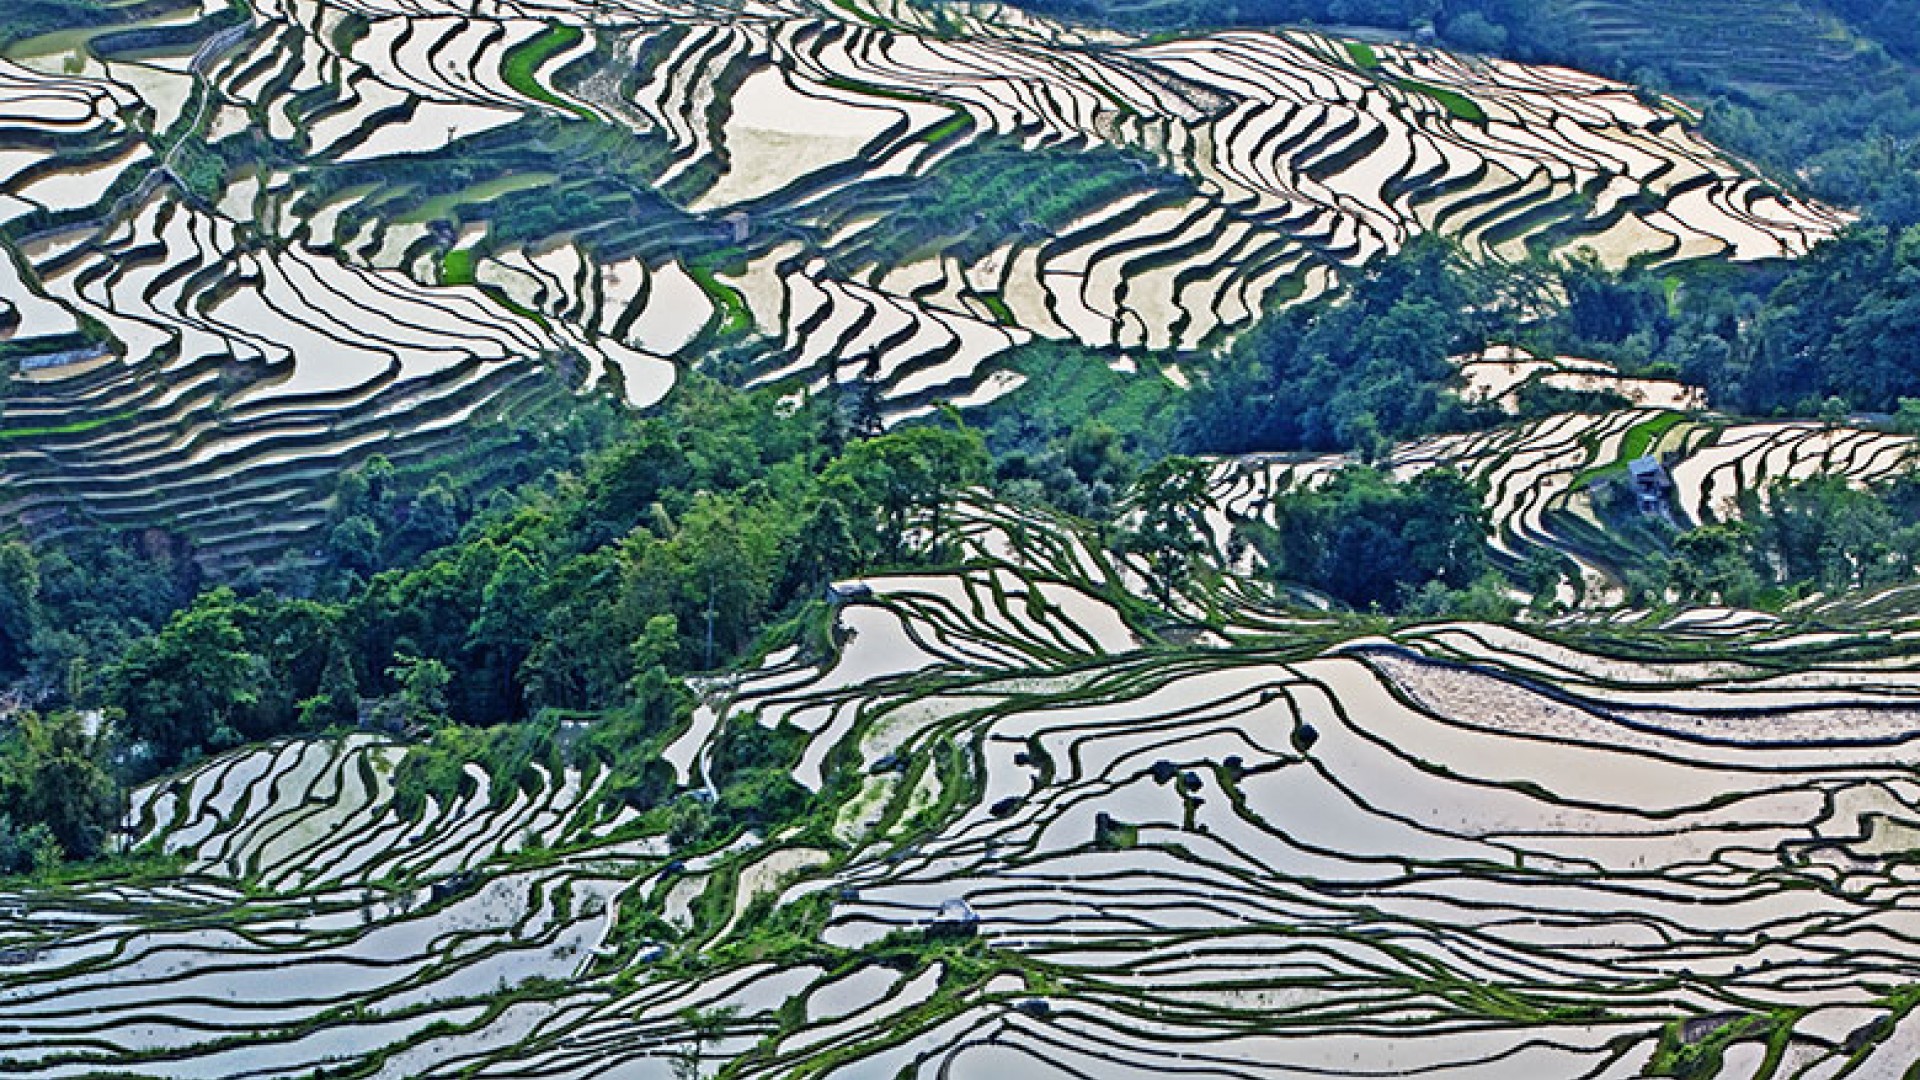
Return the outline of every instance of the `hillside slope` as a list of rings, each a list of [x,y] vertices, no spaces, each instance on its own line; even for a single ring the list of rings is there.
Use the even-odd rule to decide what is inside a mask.
[[[476,16],[463,4],[404,6],[288,0],[257,5],[247,20],[178,18],[20,42],[1,73],[16,143],[3,187],[13,383],[0,409],[0,475],[6,512],[39,530],[165,524],[196,540],[211,567],[272,556],[318,524],[331,477],[376,453],[417,461],[456,447],[464,425],[573,388],[611,386],[638,405],[664,394],[678,364],[726,351],[732,378],[818,391],[853,382],[875,387],[891,419],[992,400],[1020,383],[996,358],[1038,337],[1112,350],[1205,351],[1276,304],[1323,294],[1342,274],[1424,230],[1441,231],[1495,258],[1592,245],[1609,262],[1773,259],[1800,253],[1846,218],[1784,194],[1694,137],[1680,117],[1616,84],[1569,72],[1292,33],[1241,32],[1167,40],[1073,31],[996,7],[930,13],[906,6],[531,4]]]
[[[392,772],[403,751],[367,737],[262,747],[216,759],[134,796],[131,834],[184,860],[179,876],[5,896],[0,1074],[684,1077],[906,1076],[1288,1076],[1629,1077],[1688,1064],[1690,1076],[1774,1076],[1895,1075],[1913,1059],[1909,851],[1920,798],[1907,776],[1920,674],[1884,632],[1912,632],[1913,596],[1886,603],[1867,626],[1829,609],[1819,634],[1730,611],[1697,611],[1646,634],[1549,635],[1481,624],[1410,625],[1377,637],[1230,601],[1224,635],[1176,645],[1130,614],[1143,566],[1110,556],[1067,522],[975,505],[954,525],[975,557],[965,573],[876,578],[840,612],[833,655],[780,654],[711,694],[665,755],[685,784],[701,786],[727,727],[773,725],[798,737],[792,777],[832,795],[820,817],[774,836],[746,833],[687,847],[601,796],[601,777],[534,766],[519,778],[470,769],[464,794],[408,817],[396,809]]]

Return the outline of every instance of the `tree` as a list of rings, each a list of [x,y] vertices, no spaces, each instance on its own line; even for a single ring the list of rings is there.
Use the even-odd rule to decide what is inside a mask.
[[[383,542],[378,525],[365,514],[354,514],[342,520],[329,532],[326,545],[327,557],[341,568],[365,577],[377,572],[385,565],[381,554]]]
[[[795,538],[795,548],[788,567],[784,591],[789,595],[817,595],[831,581],[851,571],[857,563],[860,547],[847,506],[836,498],[827,495],[819,500]]]
[[[400,687],[397,703],[403,720],[411,726],[437,726],[447,722],[447,689],[452,680],[452,673],[446,664],[438,660],[401,654],[387,673]]]
[[[697,1080],[702,1074],[702,1065],[707,1048],[725,1036],[738,1011],[734,1006],[723,1009],[707,1010],[689,1008],[678,1014],[686,1029],[687,1039],[671,1052],[670,1067],[674,1080]]]
[[[1893,411],[1900,397],[1920,396],[1920,225],[1899,232],[1885,227],[1854,227],[1814,249],[1773,291],[1747,336],[1747,361],[1736,404],[1753,411],[1815,411],[1822,399],[1835,395],[1855,409]]]
[[[460,507],[452,480],[443,473],[438,475],[409,502],[397,527],[391,530],[388,555],[391,562],[409,561],[428,551],[452,542],[458,534],[460,523]]]
[[[879,551],[892,562],[906,554],[908,527],[924,523],[934,547],[940,540],[942,511],[961,488],[984,480],[990,473],[991,460],[978,433],[966,428],[918,426],[855,442],[827,469],[822,479],[826,490],[849,507],[869,515],[877,535]]]
[[[47,869],[60,861],[63,854],[59,843],[44,824],[19,825],[9,814],[0,811],[0,875],[12,875]]]
[[[0,541],[0,674],[17,674],[23,670],[29,648],[41,623],[39,566],[31,550],[20,541]]]
[[[1359,449],[1376,455],[1389,442],[1466,420],[1465,407],[1445,391],[1456,373],[1448,357],[1483,345],[1487,329],[1481,316],[1504,318],[1487,300],[1482,282],[1455,245],[1433,234],[1420,234],[1392,257],[1374,261],[1345,294],[1332,302],[1291,307],[1272,312],[1242,336],[1185,401],[1184,441],[1197,451],[1236,452],[1300,449]]]
[[[1899,433],[1909,435],[1920,435],[1920,397],[1900,397],[1897,403],[1897,407],[1891,422],[1892,429]]]
[[[684,655],[699,658],[700,667],[708,668],[747,645],[768,608],[782,568],[779,564],[784,535],[791,523],[769,515],[736,498],[706,495],[697,498],[666,550],[666,571],[676,576],[678,626],[693,628],[701,638],[700,648]]]
[[[311,730],[353,723],[358,717],[359,685],[346,646],[336,639],[329,647],[319,683],[314,694],[298,703],[300,727]]]
[[[515,675],[529,656],[544,622],[538,601],[545,575],[518,546],[503,548],[482,591],[479,613],[472,623],[466,645],[472,651],[490,654],[482,666],[495,678],[497,695],[511,710],[519,704]]]
[[[1498,53],[1506,48],[1508,37],[1506,31],[1479,13],[1469,11],[1447,21],[1442,30],[1442,35],[1448,42],[1470,51],[1489,53]]]
[[[232,589],[220,588],[199,597],[190,608],[175,614],[158,634],[136,641],[107,675],[108,700],[124,714],[132,734],[152,745],[157,767],[169,767],[197,753],[238,744],[251,712],[259,703],[267,672],[265,660],[249,650],[239,623],[240,604]]]
[[[263,592],[236,608],[236,619],[245,637],[247,650],[265,659],[268,678],[260,685],[258,704],[244,716],[236,731],[247,740],[281,737],[301,728],[310,729],[353,719],[355,710],[353,676],[342,636],[342,613],[339,607],[300,599],[288,600]],[[315,698],[325,698],[323,712],[309,715],[306,703]]]
[[[1670,566],[1670,580],[1682,597],[1737,606],[1754,606],[1759,603],[1761,591],[1772,576],[1756,526],[1747,520],[1705,526],[1684,534],[1675,541],[1675,556]]]
[[[1274,528],[1259,538],[1276,576],[1308,585],[1360,610],[1400,610],[1416,603],[1431,606],[1443,595],[1428,586],[1459,593],[1477,587],[1491,568],[1485,543],[1490,529],[1479,489],[1453,470],[1433,469],[1402,484],[1377,471],[1359,467],[1344,469],[1321,489],[1290,492],[1273,501]],[[1481,586],[1474,603],[1484,611],[1486,587]]]
[[[1151,580],[1162,605],[1171,605],[1174,592],[1186,585],[1197,562],[1207,553],[1207,543],[1195,517],[1207,492],[1208,468],[1203,462],[1175,455],[1154,464],[1138,479],[1127,503],[1134,520],[1124,536],[1126,549],[1146,558]]]
[[[661,614],[648,620],[642,635],[631,647],[634,670],[641,678],[657,669],[664,669],[674,660],[679,649],[679,633],[677,621],[672,614]]]
[[[106,723],[98,716],[85,717],[75,712],[56,713],[44,718],[28,711],[0,745],[0,801],[15,819],[43,829],[71,859],[85,859],[100,853],[119,810],[119,789],[108,772],[110,736]]]
[[[1066,465],[1081,483],[1090,486],[1101,484],[1116,487],[1124,485],[1129,479],[1134,467],[1125,449],[1121,433],[1110,425],[1095,421],[1074,427],[1061,448],[1061,455]]]

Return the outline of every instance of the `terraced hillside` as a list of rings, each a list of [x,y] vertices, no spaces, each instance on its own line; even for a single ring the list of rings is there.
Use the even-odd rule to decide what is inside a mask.
[[[1505,623],[1344,610],[1260,564],[1294,497],[1359,461],[1340,454],[1155,461],[1129,490],[1120,433],[1091,424],[1011,469],[963,426],[871,429],[1016,392],[1031,345],[1124,379],[1200,379],[1264,312],[1326,296],[1425,233],[1445,233],[1483,262],[1592,249],[1601,265],[1658,268],[1620,289],[1671,318],[1702,263],[1796,258],[1849,218],[1791,196],[1697,138],[1679,104],[1585,74],[1298,30],[1145,36],[1056,24],[1009,7],[852,0],[212,0],[92,9],[95,25],[9,43],[0,81],[0,602],[36,569],[11,524],[50,544],[95,524],[183,533],[210,576],[310,548],[343,471],[381,454],[403,466],[511,456],[475,432],[598,394],[644,410],[690,372],[774,392],[746,397],[699,378],[603,457],[406,549],[412,507],[357,473],[361,559],[295,596],[210,588],[91,652],[100,606],[0,623],[54,631],[0,650],[86,753],[61,746],[0,686],[0,802],[21,786],[15,757],[181,770],[97,801],[115,859],[57,871],[0,806],[5,866],[36,871],[0,886],[0,1077],[1071,1077],[1823,1080],[1911,1075],[1920,1050],[1915,881],[1920,588],[1793,590],[1764,611],[1695,606],[1628,580],[1684,529],[1763,515],[1775,481],[1830,477],[1837,492],[1915,473],[1920,439],[1883,422],[1745,420],[1709,412],[1704,390],[1587,358],[1423,343],[1480,430],[1368,445],[1391,478],[1457,469],[1463,520],[1484,500],[1496,573],[1443,587],[1536,608]],[[1052,465],[1099,520],[1045,508]],[[874,417],[788,406],[852,389]],[[1638,0],[1582,0],[1589,30]],[[48,555],[52,593],[82,573]]]
[[[1676,383],[1647,384],[1610,375],[1603,364],[1565,359],[1473,361],[1481,387],[1498,387],[1520,370],[1586,387],[1618,388],[1657,395],[1665,402],[1602,413],[1566,413],[1480,432],[1432,437],[1396,447],[1381,466],[1403,480],[1435,468],[1453,468],[1486,486],[1485,504],[1495,528],[1493,549],[1516,566],[1534,553],[1570,559],[1579,570],[1562,588],[1564,601],[1602,608],[1619,605],[1621,571],[1643,553],[1601,517],[1599,502],[1628,488],[1628,462],[1647,457],[1661,459],[1672,483],[1659,511],[1677,526],[1689,527],[1736,520],[1775,483],[1838,476],[1860,487],[1910,474],[1920,462],[1920,441],[1909,435],[1818,421],[1735,421],[1696,411],[1698,393]],[[1205,528],[1217,558],[1227,560],[1237,525],[1270,519],[1274,495],[1323,481],[1357,459],[1345,454],[1283,454],[1220,459],[1213,465]]]
[[[1291,33],[1233,33],[1168,41],[1071,30],[1005,9],[769,3],[385,3],[276,0],[19,41],[0,65],[0,111],[7,134],[0,220],[11,385],[0,408],[0,485],[7,513],[49,533],[89,520],[120,526],[165,522],[194,538],[210,565],[264,557],[305,535],[321,519],[330,476],[375,453],[415,461],[457,448],[467,424],[569,391],[607,386],[644,406],[671,386],[676,366],[724,352],[730,378],[816,390],[853,381],[877,387],[890,418],[1000,397],[1021,382],[996,359],[1035,337],[1116,349],[1207,351],[1270,305],[1322,293],[1343,273],[1422,230],[1440,230],[1493,257],[1589,245],[1610,262],[1793,256],[1842,223],[1840,214],[1787,197],[1698,141],[1677,116],[1612,83],[1574,73]]]
[[[1710,0],[1681,6],[1650,3],[1645,0],[1571,0],[1565,6],[1585,47],[1677,72],[1692,85],[1724,86],[1750,94],[1815,90],[1849,76],[1867,77],[1873,68],[1868,47],[1841,20],[1816,4],[1792,2],[1757,5]]]
[[[1909,860],[1920,803],[1908,772],[1920,675],[1903,643],[1915,632],[1910,601],[1884,603],[1865,625],[1831,609],[1819,634],[1735,612],[1695,612],[1644,636],[1592,633],[1563,640],[1484,624],[1437,623],[1361,638],[1241,602],[1219,634],[1178,645],[1159,637],[1129,596],[1141,571],[1065,523],[975,505],[954,526],[979,557],[963,574],[876,578],[840,611],[833,655],[783,653],[720,685],[666,754],[685,784],[702,786],[719,729],[752,722],[798,733],[797,781],[836,794],[834,815],[789,835],[746,835],[718,850],[678,847],[657,823],[609,810],[596,777],[534,769],[516,781],[473,770],[464,796],[407,817],[394,809],[395,748],[371,738],[281,744],[222,757],[135,795],[129,833],[184,860],[178,877],[11,896],[0,920],[0,1073],[9,1076],[973,1076],[1295,1075],[1538,1077],[1899,1075],[1916,1057]]]
[[[1900,27],[1904,13],[1889,5],[1825,0],[1704,0],[1684,5],[1645,0],[1539,0],[1523,5],[1478,2],[1408,3],[1397,0],[1355,0],[1346,4],[1318,0],[1252,0],[1224,7],[1190,0],[1133,0],[1096,4],[1080,0],[1019,0],[1016,7],[1139,28],[1308,23],[1343,25],[1370,38],[1399,37],[1412,41],[1422,28],[1470,49],[1500,52],[1502,43],[1524,55],[1553,55],[1592,69],[1613,72],[1650,72],[1691,92],[1734,93],[1751,100],[1778,93],[1819,95],[1888,74],[1887,56],[1911,58],[1911,36]]]

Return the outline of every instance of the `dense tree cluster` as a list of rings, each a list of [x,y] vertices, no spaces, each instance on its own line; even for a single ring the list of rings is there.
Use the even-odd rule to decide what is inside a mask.
[[[1703,526],[1677,536],[1672,556],[1657,561],[1634,579],[1644,597],[1671,594],[1685,601],[1770,607],[1807,592],[1881,587],[1920,576],[1920,482],[1910,477],[1871,489],[1858,488],[1837,477],[1820,476],[1776,485],[1764,493],[1748,493],[1741,519]]]
[[[0,753],[9,764],[0,781],[19,831],[43,823],[67,854],[91,854],[101,828],[91,775],[50,768],[48,762],[87,761],[105,770],[111,742],[121,776],[144,776],[230,745],[366,721],[397,729],[431,730],[450,720],[481,727],[562,714],[622,712],[627,753],[663,733],[677,713],[672,674],[729,664],[775,619],[804,611],[828,580],[857,568],[917,565],[947,557],[934,540],[955,493],[990,476],[992,466],[981,435],[948,418],[868,438],[851,438],[837,401],[787,408],[772,394],[742,394],[694,377],[654,416],[629,419],[578,471],[477,512],[457,482],[438,474],[409,492],[380,459],[341,479],[335,522],[319,561],[298,570],[308,596],[263,589],[177,588],[171,573],[108,575],[98,586],[130,585],[126,597],[81,590],[61,550],[38,557],[17,541],[0,546],[0,660],[12,675],[67,663],[75,677],[39,692],[66,706],[103,709],[83,739],[67,713],[12,723]],[[95,541],[81,558],[112,572],[134,557],[125,542]],[[105,646],[75,650],[66,641],[95,622],[112,626]],[[65,800],[94,823],[82,830],[48,808]],[[414,792],[436,792],[450,774],[429,772],[410,782]],[[632,791],[659,787],[636,765]],[[538,751],[502,736],[523,761]],[[44,796],[33,794],[48,782],[68,785]]]
[[[1899,230],[1881,223],[1850,228],[1789,268],[1705,269],[1682,275],[1658,275],[1641,268],[1609,273],[1590,259],[1565,260],[1554,271],[1568,301],[1565,308],[1533,329],[1540,348],[1611,358],[1629,372],[1673,376],[1706,389],[1712,406],[1736,414],[1815,416],[1860,411],[1896,414],[1905,398],[1920,398],[1920,225]]]
[[[1352,448],[1378,455],[1393,441],[1435,430],[1471,426],[1478,421],[1447,389],[1456,372],[1448,357],[1480,346],[1509,311],[1498,293],[1507,276],[1496,269],[1472,265],[1450,241],[1423,233],[1395,255],[1374,262],[1338,301],[1285,307],[1273,312],[1241,337],[1185,404],[1185,439],[1196,451],[1227,452]]]
[[[1740,267],[1712,264],[1658,272],[1639,266],[1610,271],[1589,252],[1506,264],[1472,264],[1443,240],[1424,236],[1370,267],[1346,293],[1328,302],[1281,308],[1241,337],[1181,404],[1181,441],[1195,451],[1232,453],[1341,448],[1374,457],[1395,441],[1435,432],[1468,430],[1503,419],[1466,404],[1454,393],[1456,370],[1447,357],[1477,350],[1493,340],[1520,344],[1541,355],[1588,356],[1613,361],[1628,375],[1674,378],[1705,389],[1713,408],[1740,415],[1826,417],[1878,412],[1920,431],[1920,225],[1902,229],[1871,222],[1844,231],[1795,264]],[[1527,387],[1518,395],[1523,415],[1615,409],[1623,399]]]
[[[0,741],[0,814],[0,875],[41,867],[62,857],[91,857],[101,851],[120,804],[119,790],[110,772],[111,728],[100,715],[66,711],[44,716],[29,712],[17,716]]]
[[[1747,333],[1744,352],[1748,363],[1737,398],[1750,409],[1784,406],[1806,412],[1806,403],[1837,396],[1854,408],[1893,411],[1901,397],[1920,396],[1920,224],[1901,231],[1882,226],[1855,229],[1819,247],[1776,288]]]
[[[1431,470],[1400,484],[1374,469],[1355,467],[1340,471],[1325,485],[1284,493],[1272,502],[1273,525],[1251,530],[1278,581],[1305,584],[1355,609],[1391,612],[1429,606],[1446,591],[1466,593],[1494,573],[1486,541],[1491,531],[1480,490],[1451,470]]]

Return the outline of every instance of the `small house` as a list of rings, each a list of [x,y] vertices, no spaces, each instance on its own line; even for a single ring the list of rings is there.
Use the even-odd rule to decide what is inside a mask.
[[[974,936],[978,931],[979,917],[964,898],[952,898],[943,902],[925,929],[928,938],[961,938]]]
[[[826,600],[830,603],[838,605],[854,601],[869,599],[873,596],[873,589],[869,584],[859,581],[829,583],[826,589]]]
[[[1629,481],[1639,509],[1644,513],[1658,513],[1665,510],[1667,495],[1674,485],[1662,463],[1651,455],[1646,455],[1628,462]]]

